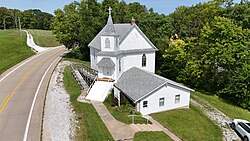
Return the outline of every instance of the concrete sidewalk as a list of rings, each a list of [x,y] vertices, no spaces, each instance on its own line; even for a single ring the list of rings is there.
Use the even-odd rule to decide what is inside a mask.
[[[32,48],[39,53],[40,52],[42,52],[49,49],[47,48],[41,47],[35,44],[33,38],[33,37],[28,31],[24,30],[21,30],[25,32],[26,32],[27,36],[27,42],[26,42],[28,46]]]
[[[120,141],[124,140],[128,141],[133,139],[135,132],[129,125],[123,123],[118,121],[113,117],[105,106],[102,102],[92,101],[91,102],[95,108],[99,115],[103,121],[114,139],[114,140],[118,140]]]

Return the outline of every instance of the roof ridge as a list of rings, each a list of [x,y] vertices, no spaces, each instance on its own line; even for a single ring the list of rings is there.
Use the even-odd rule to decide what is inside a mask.
[[[160,79],[167,82],[168,83],[175,85],[178,85],[180,87],[184,87],[182,88],[188,89],[194,91],[193,89],[189,88],[186,86],[180,83],[174,81],[170,79],[164,77],[151,72],[137,67],[133,67],[131,68],[136,68],[147,73]]]

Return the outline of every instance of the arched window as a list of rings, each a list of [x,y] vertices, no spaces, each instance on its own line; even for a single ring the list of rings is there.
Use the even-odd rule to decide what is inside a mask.
[[[105,48],[110,48],[110,41],[107,37],[105,40]]]
[[[145,67],[146,65],[146,55],[144,53],[142,56],[142,67]]]

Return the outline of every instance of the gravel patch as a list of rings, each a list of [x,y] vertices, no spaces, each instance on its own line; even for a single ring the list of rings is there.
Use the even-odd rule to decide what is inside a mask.
[[[48,89],[45,104],[44,114],[43,125],[43,131],[42,140],[47,141],[67,141],[74,140],[73,138],[75,133],[76,127],[75,114],[73,111],[73,109],[70,104],[70,97],[68,93],[66,91],[63,84],[63,76],[64,68],[69,65],[72,64],[68,61],[63,61],[58,64],[58,65],[52,75]]]
[[[229,124],[233,121],[230,118],[216,108],[214,107],[210,104],[203,100],[202,103],[204,104],[201,104],[196,101],[192,99],[191,98],[191,103],[195,106],[199,108],[204,112],[207,117],[213,121],[222,129],[223,135],[223,140],[226,141],[241,141],[241,140],[235,132],[235,131],[231,129],[230,125]],[[196,98],[198,98],[197,96]]]

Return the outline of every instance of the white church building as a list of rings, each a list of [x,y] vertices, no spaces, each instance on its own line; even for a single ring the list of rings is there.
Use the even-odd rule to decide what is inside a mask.
[[[106,25],[88,45],[90,49],[91,68],[98,71],[98,77],[100,81],[96,81],[85,99],[91,100],[104,101],[111,89],[114,88],[114,94],[118,101],[120,100],[120,93],[125,94],[129,99],[133,101],[136,106],[136,110],[140,112],[144,115],[156,112],[178,108],[189,107],[190,93],[193,90],[170,80],[159,76],[155,74],[155,53],[157,49],[136,24],[134,19],[132,17],[131,23],[125,24],[114,24],[111,15],[111,9],[110,7],[108,20]]]

